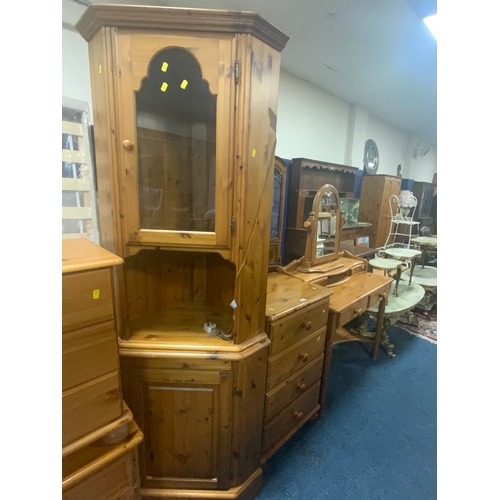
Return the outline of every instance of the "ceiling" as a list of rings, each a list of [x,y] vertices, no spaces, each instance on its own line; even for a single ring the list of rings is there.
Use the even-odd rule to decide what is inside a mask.
[[[436,13],[436,0],[187,0],[183,1],[157,0],[142,1],[114,0],[63,0],[62,25],[74,25],[87,5],[100,3],[139,4],[254,11],[288,35],[290,39],[282,53],[282,70],[348,102],[360,104],[376,116],[413,134],[429,144],[436,147],[437,67],[437,43],[422,21],[423,17]]]

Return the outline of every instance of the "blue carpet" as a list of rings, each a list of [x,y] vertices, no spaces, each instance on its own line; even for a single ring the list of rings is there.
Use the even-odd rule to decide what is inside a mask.
[[[393,326],[388,331],[397,358],[390,359],[381,347],[376,361],[371,360],[371,346],[359,343],[340,344],[333,349],[324,417],[314,422],[308,422],[277,452],[269,459],[264,468],[264,487],[255,499],[261,500],[290,498],[301,499],[346,498],[360,500],[376,499],[391,500],[431,500],[437,497],[437,434],[436,430],[437,382],[437,346]]]

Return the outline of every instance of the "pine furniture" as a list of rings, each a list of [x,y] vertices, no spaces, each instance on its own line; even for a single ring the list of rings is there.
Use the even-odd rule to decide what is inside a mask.
[[[384,246],[390,231],[391,225],[391,221],[389,200],[392,195],[399,196],[401,188],[401,178],[394,176],[381,174],[375,175],[363,175],[362,179],[359,212],[359,219],[372,225],[369,229],[369,247],[378,248]]]
[[[324,410],[324,404],[328,374],[332,356],[332,347],[339,343],[351,341],[374,343],[372,357],[376,359],[381,339],[385,307],[393,278],[368,272],[368,261],[340,250],[340,228],[341,224],[340,199],[335,188],[327,183],[318,190],[313,202],[312,210],[304,225],[307,232],[306,253],[302,258],[287,265],[284,269],[290,276],[298,278],[312,285],[330,288],[333,292],[329,300],[329,308],[321,389],[320,394],[320,415]],[[377,320],[375,334],[371,337],[357,333],[350,325],[357,322],[370,307],[377,307]]]
[[[262,451],[262,463],[268,459],[320,409],[320,392],[325,353],[326,330],[328,315],[328,303],[332,290],[323,287],[310,285],[304,281],[279,272],[269,273],[267,288],[266,317],[266,330],[271,341],[267,368],[266,391]]]
[[[254,13],[144,6],[96,5],[89,8],[75,26],[89,43],[100,210],[101,244],[125,260],[118,280],[120,353],[124,396],[145,436],[139,452],[141,498],[252,499],[262,483],[261,446],[269,339],[265,331],[266,296],[280,55],[289,37]]]
[[[114,269],[122,264],[123,260],[86,239],[85,238],[62,240],[62,486],[64,500],[94,498],[135,498],[138,483],[137,472],[137,447],[144,436],[134,422],[132,414],[122,399],[116,327],[114,283]]]

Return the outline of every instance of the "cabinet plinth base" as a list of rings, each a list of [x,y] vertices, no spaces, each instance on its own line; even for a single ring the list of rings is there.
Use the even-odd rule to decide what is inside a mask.
[[[258,468],[242,485],[224,491],[216,490],[190,490],[168,489],[139,489],[142,500],[166,499],[175,500],[184,500],[188,499],[205,500],[250,500],[254,499],[261,489],[263,481],[263,476],[262,469]]]

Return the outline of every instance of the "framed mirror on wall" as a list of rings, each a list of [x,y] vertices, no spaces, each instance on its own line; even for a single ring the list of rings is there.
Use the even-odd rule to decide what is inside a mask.
[[[363,158],[364,172],[369,175],[374,175],[377,173],[379,165],[379,153],[378,148],[376,144],[372,139],[368,139],[365,143],[365,146]]]

